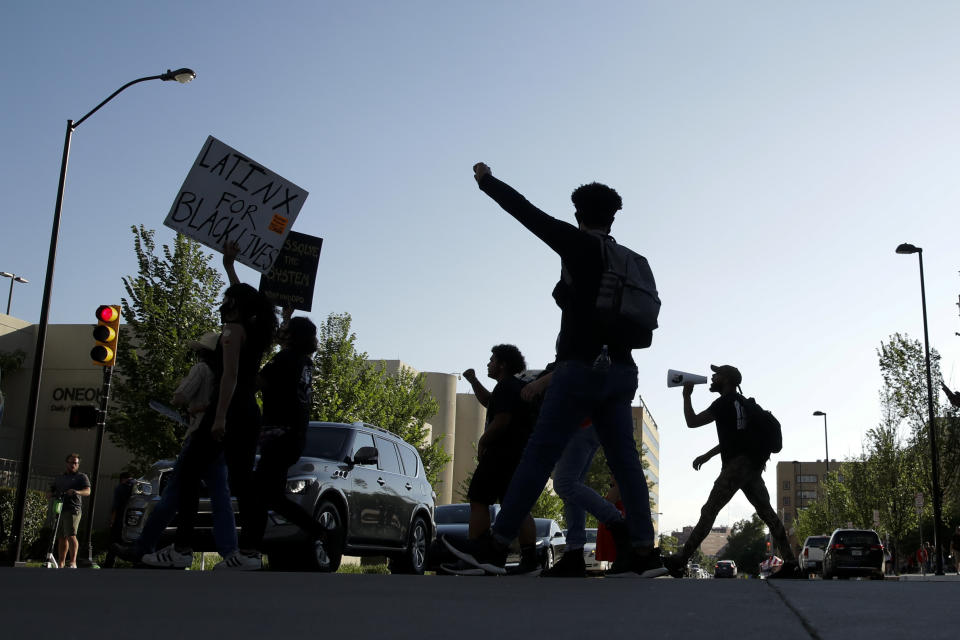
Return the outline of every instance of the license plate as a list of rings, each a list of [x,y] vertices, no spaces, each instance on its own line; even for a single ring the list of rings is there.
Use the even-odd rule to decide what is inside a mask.
[[[863,555],[863,551],[854,549],[855,550],[851,550],[851,555],[856,556],[861,556]]]

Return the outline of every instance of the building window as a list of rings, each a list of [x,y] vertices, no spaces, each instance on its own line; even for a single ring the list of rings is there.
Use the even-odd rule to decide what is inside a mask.
[[[788,480],[783,482],[783,489],[786,490],[790,490],[791,488],[791,482]]]
[[[792,514],[788,512],[784,513],[783,523],[786,525],[790,523],[792,519]]]
[[[808,499],[812,500],[817,498],[817,492],[814,490],[805,490],[801,491],[798,491],[798,499]]]
[[[790,506],[791,502],[791,501],[790,497],[784,497],[783,500],[783,506]]]
[[[807,483],[811,483],[816,484],[818,480],[817,475],[799,475],[796,477],[796,481],[798,484]]]

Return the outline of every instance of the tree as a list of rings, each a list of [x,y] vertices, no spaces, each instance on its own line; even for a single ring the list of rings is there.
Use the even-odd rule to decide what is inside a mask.
[[[887,343],[882,343],[878,351],[880,367],[888,400],[890,422],[905,421],[911,430],[909,445],[916,449],[918,455],[916,459],[920,467],[925,486],[924,494],[932,496],[932,482],[929,431],[930,418],[928,404],[925,351],[921,342],[898,333],[892,335]],[[960,412],[950,404],[940,402],[942,378],[940,367],[941,355],[934,349],[930,349],[931,375],[934,391],[934,408],[937,418],[933,423],[937,432],[940,486],[945,498],[944,503],[960,503]]]
[[[131,226],[139,274],[122,278],[127,297],[121,298],[122,316],[126,324],[121,330],[113,397],[115,401],[107,418],[107,429],[113,441],[133,455],[128,470],[140,472],[157,460],[174,456],[178,452],[185,429],[151,410],[148,405],[150,400],[167,401],[190,367],[192,354],[186,344],[206,332],[220,329],[216,310],[224,283],[217,270],[210,266],[213,256],[206,253],[198,243],[178,233],[172,247],[162,245],[161,255],[157,255],[154,232],[141,226]]]
[[[358,352],[356,345],[356,335],[351,332],[351,317],[348,313],[330,314],[319,330],[319,348],[314,359],[316,370],[312,414],[312,419],[335,422],[369,422],[398,435],[417,449],[423,462],[427,479],[435,488],[440,482],[440,471],[451,459],[441,446],[442,435],[430,441],[426,420],[437,412],[437,402],[426,389],[424,376],[403,368],[395,375],[387,375],[382,364],[376,365],[369,362],[366,353]]]
[[[759,564],[766,558],[766,547],[765,543],[766,533],[765,523],[755,513],[750,520],[741,520],[734,524],[725,549],[724,558],[734,560],[740,572],[755,575],[759,573]]]
[[[601,446],[597,451],[585,478],[584,483],[602,496],[606,495],[612,480],[612,473],[609,468],[603,448]],[[638,441],[637,447],[643,469],[649,469],[650,464],[646,455],[647,447]],[[588,512],[587,517],[587,527],[597,527],[597,518]],[[652,492],[656,484],[653,480],[647,479],[648,491]],[[655,507],[654,500],[650,496],[649,503],[652,512]]]

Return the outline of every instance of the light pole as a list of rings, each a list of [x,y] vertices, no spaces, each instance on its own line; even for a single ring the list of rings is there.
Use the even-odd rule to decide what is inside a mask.
[[[934,518],[934,548],[936,556],[936,575],[944,575],[943,564],[939,543],[939,533],[942,529],[941,512],[941,493],[939,481],[939,462],[932,383],[927,315],[925,296],[925,287],[922,256],[922,248],[904,242],[896,248],[896,253],[906,255],[917,253],[919,260],[925,351],[926,377],[927,381],[929,425],[931,452],[932,483]]]
[[[0,272],[0,276],[11,278],[6,313],[8,316],[10,313],[14,283],[28,283],[28,280],[15,274],[8,272]]]
[[[72,134],[77,127],[125,89],[135,84],[151,80],[176,81],[183,84],[188,83],[197,76],[192,69],[183,68],[162,74],[140,78],[123,85],[76,122],[67,120],[64,144],[46,272],[36,347],[34,355],[31,388],[27,408],[26,428],[23,439],[18,489],[11,526],[11,564],[18,562],[21,549],[22,529],[36,421],[50,303],[64,191]]]
[[[827,413],[817,410],[811,415],[816,416],[822,416],[824,421],[825,452],[826,456],[826,470],[829,474],[830,468],[830,464],[828,444],[827,431]]]

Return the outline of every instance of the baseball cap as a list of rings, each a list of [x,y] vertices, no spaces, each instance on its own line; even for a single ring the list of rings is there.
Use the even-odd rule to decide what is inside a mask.
[[[742,381],[742,376],[738,369],[730,365],[710,365],[711,370],[724,376],[729,378],[735,385],[740,385]]]

